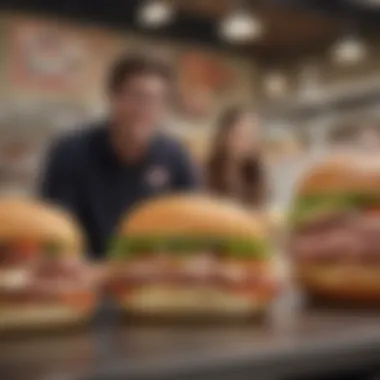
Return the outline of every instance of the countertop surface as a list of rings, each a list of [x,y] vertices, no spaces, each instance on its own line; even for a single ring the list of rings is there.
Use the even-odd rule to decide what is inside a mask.
[[[200,378],[207,373],[207,378],[229,378],[228,373],[236,373],[233,378],[238,379],[237,372],[248,371],[275,377],[284,373],[290,376],[299,376],[311,371],[316,372],[321,371],[376,366],[380,355],[380,313],[365,311],[353,311],[310,308],[289,312],[282,307],[272,312],[266,320],[237,324],[232,323],[202,324],[149,324],[121,321],[106,314],[93,323],[89,328],[42,335],[34,334],[27,337],[0,337],[0,367],[1,379],[55,380],[76,379],[153,379]]]

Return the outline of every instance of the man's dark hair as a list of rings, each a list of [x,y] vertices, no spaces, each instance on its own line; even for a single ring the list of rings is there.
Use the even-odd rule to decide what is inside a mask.
[[[174,78],[173,72],[171,66],[165,61],[157,56],[147,55],[129,55],[124,54],[115,61],[110,71],[108,81],[108,90],[112,93],[116,93],[120,90],[124,83],[133,77],[146,74],[151,75],[156,75],[171,83]]]

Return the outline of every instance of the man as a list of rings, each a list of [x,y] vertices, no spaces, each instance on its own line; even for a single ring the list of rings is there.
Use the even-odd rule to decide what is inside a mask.
[[[87,235],[92,258],[102,258],[121,216],[138,202],[159,194],[177,191],[185,191],[195,187],[196,180],[192,166],[186,152],[174,141],[160,133],[159,127],[169,109],[173,78],[169,66],[156,58],[140,56],[123,56],[116,63],[110,73],[108,86],[110,103],[110,119],[82,132],[62,139],[51,148],[42,184],[42,194],[45,198],[61,204],[72,212],[82,224]]]

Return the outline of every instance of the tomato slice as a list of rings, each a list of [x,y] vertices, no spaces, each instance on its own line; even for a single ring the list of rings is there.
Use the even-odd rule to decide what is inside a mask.
[[[87,311],[91,310],[94,306],[96,302],[96,295],[90,291],[73,291],[75,292],[66,293],[62,294],[61,298],[64,303],[76,309]]]
[[[365,213],[366,215],[379,216],[380,218],[380,206],[375,207],[367,208],[365,209]]]
[[[258,286],[247,286],[249,285],[243,286],[237,286],[231,287],[231,291],[235,292],[233,293],[244,295],[248,297],[257,298],[265,300],[273,298],[279,291],[279,287],[276,283],[271,284],[269,283],[264,285]]]
[[[37,242],[30,240],[19,240],[12,245],[12,249],[18,257],[22,258],[23,259],[27,259],[32,257],[38,253],[40,248],[39,244]]]
[[[136,285],[129,283],[129,284],[125,281],[120,280],[116,279],[112,279],[112,280],[107,283],[106,282],[105,288],[106,292],[110,293],[113,296],[117,298],[122,297],[127,293],[131,292],[132,291],[136,288]]]

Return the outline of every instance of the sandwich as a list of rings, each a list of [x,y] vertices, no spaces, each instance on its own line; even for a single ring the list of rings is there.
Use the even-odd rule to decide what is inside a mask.
[[[4,198],[0,202],[0,330],[6,330],[53,327],[85,321],[90,316],[96,304],[95,285],[95,278],[90,267],[86,263],[83,256],[84,248],[84,241],[83,236],[76,222],[64,211],[54,206],[34,200]]]
[[[380,300],[380,158],[342,154],[328,157],[313,167],[300,182],[296,193],[292,210],[289,249],[295,265],[295,274],[299,282],[309,295],[319,299],[357,303],[376,303]]]
[[[265,224],[259,215],[254,215],[234,204],[200,195],[172,195],[154,199],[139,206],[122,220],[117,234],[109,251],[110,269],[107,288],[125,311],[131,315],[144,316],[183,316],[187,317],[200,316],[249,316],[264,312],[277,293],[277,285],[271,249]]]

